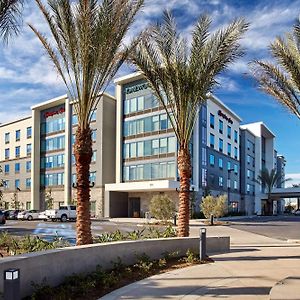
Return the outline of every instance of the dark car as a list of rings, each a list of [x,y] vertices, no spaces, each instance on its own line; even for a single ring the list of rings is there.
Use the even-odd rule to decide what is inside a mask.
[[[22,211],[20,210],[6,210],[4,213],[4,214],[6,217],[6,219],[9,219],[16,220],[17,218],[18,213]]]
[[[7,222],[6,221],[5,215],[3,211],[0,211],[0,224],[4,224],[3,225]]]

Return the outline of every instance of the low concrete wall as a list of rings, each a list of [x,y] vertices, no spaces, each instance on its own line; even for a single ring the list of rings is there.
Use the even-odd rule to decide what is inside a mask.
[[[112,262],[120,258],[124,264],[131,265],[135,263],[138,256],[145,253],[152,259],[158,259],[163,257],[164,253],[178,251],[178,256],[184,255],[188,248],[198,253],[199,249],[199,238],[195,237],[188,238],[173,238],[115,242],[111,243],[96,244],[81,246],[77,246],[33,253],[0,259],[0,291],[3,292],[3,274],[4,270],[12,268],[20,268],[21,290],[21,297],[27,296],[33,293],[32,283],[41,283],[44,278],[49,285],[54,286],[58,285],[63,281],[65,277],[76,273],[93,272],[98,264],[104,269],[108,269],[112,267]],[[207,237],[207,253],[209,254],[229,252],[230,248],[230,237]]]

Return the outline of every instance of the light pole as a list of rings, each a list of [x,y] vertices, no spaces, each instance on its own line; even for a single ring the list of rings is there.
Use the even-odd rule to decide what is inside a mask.
[[[234,168],[231,168],[227,170],[228,172],[228,180],[227,184],[228,192],[228,211],[229,213],[230,201],[230,184],[231,186],[230,175],[233,170],[234,172]]]

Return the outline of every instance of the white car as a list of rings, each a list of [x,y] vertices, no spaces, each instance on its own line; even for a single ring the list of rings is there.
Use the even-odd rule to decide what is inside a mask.
[[[300,215],[300,209],[296,209],[291,212],[295,215]]]
[[[38,219],[41,220],[47,221],[48,219],[47,214],[46,216],[46,211],[42,211],[44,212],[40,212],[38,216]]]
[[[68,205],[66,206],[60,206],[59,209],[46,210],[45,215],[46,213],[47,218],[53,220],[51,221],[55,221],[59,220],[62,222],[66,222],[67,220],[71,221],[72,220],[76,220],[77,215],[76,210],[76,206],[72,205]]]
[[[25,220],[32,221],[30,220],[38,219],[39,217],[39,211],[37,210],[26,210],[28,211],[23,211],[18,213],[17,218],[19,220]]]

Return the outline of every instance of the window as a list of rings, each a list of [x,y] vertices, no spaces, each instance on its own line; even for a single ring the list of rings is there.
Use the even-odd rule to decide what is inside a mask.
[[[210,134],[210,147],[214,148],[215,140],[215,136],[212,134]]]
[[[227,137],[230,138],[231,138],[231,127],[229,126],[227,126]]]
[[[8,174],[9,173],[9,169],[10,169],[8,164],[6,164],[4,168],[5,174]]]
[[[18,147],[15,147],[15,157],[20,157],[20,146],[16,146]]]
[[[26,178],[25,182],[26,184],[26,188],[30,188],[31,186],[31,178]]]
[[[137,100],[136,98],[132,98],[131,100],[130,98],[130,113],[135,112],[136,112],[137,108]]]
[[[75,114],[73,115],[72,116],[72,125],[77,125],[78,123],[78,118],[76,114]]]
[[[250,155],[247,155],[247,163],[250,164],[251,163],[251,159]]]
[[[17,179],[15,181],[15,188],[18,189],[20,188],[20,181],[21,180]]]
[[[212,154],[210,154],[209,159],[210,165],[213,166],[214,166],[215,162],[215,156]]]
[[[202,186],[207,186],[207,169],[202,168]]]
[[[9,159],[10,155],[10,151],[8,147],[6,150],[5,148],[5,159]]]
[[[229,142],[227,145],[227,152],[228,156],[231,156],[231,145]]]
[[[91,115],[91,121],[96,121],[96,110],[93,110],[92,114]]]
[[[140,97],[138,97],[137,100],[137,111],[140,111],[144,109],[144,97],[142,96]]]
[[[96,157],[97,151],[93,151],[92,160],[91,159],[92,162],[96,162]]]
[[[161,155],[163,153],[167,153],[167,138],[163,138],[161,139],[160,140],[160,151]]]
[[[92,140],[93,142],[96,141],[96,135],[97,131],[96,130],[92,130]]]
[[[251,172],[248,168],[247,173],[247,178],[250,178],[251,176]]]
[[[220,169],[223,169],[223,159],[221,158],[218,159],[218,164]]]
[[[248,194],[249,192],[250,194],[250,184],[247,184],[246,190]]]
[[[234,180],[234,189],[237,190],[238,189],[237,182],[238,181]]]
[[[168,140],[168,153],[176,152],[176,138],[174,137],[169,137]]]
[[[234,147],[234,158],[237,159],[238,159],[238,148],[236,147]]]
[[[26,149],[27,156],[31,154],[32,147],[31,144],[27,144]]]
[[[223,187],[223,177],[221,176],[219,176],[219,186],[222,187]]]
[[[202,146],[202,166],[206,166],[207,164],[207,157],[206,146],[204,149]]]
[[[223,139],[219,138],[219,151],[222,152],[223,152]]]
[[[42,152],[43,151],[50,151],[54,150],[63,149],[65,148],[65,136],[57,136],[57,137],[44,140],[42,140],[41,145]]]
[[[213,128],[214,128],[214,126],[215,116],[212,114],[210,114],[210,127]]]
[[[26,129],[27,134],[27,138],[31,138],[32,134],[32,127],[27,127],[27,131]]]
[[[30,210],[31,208],[31,202],[29,201],[27,202],[26,203],[26,210]]]
[[[152,155],[158,155],[159,153],[159,139],[154,139],[156,140],[152,140]]]
[[[15,173],[19,173],[20,171],[20,163],[15,163]]]
[[[26,170],[27,172],[31,171],[31,161],[27,161],[26,164]]]
[[[3,183],[4,189],[9,189],[9,180],[4,180]]]
[[[5,144],[8,144],[10,140],[10,133],[5,133]]]
[[[164,130],[167,129],[168,125],[167,118],[167,114],[164,114],[160,115],[160,130]]]
[[[16,141],[19,141],[20,139],[20,130],[16,130],[15,132],[16,136]]]
[[[46,134],[56,132],[63,131],[65,128],[65,121],[64,114],[61,114],[62,117],[56,118],[54,119],[50,118],[46,120],[46,122],[41,123],[41,132],[42,134]],[[72,117],[72,121],[73,125],[77,124],[78,123],[78,119],[76,115],[73,115]]]
[[[64,185],[64,173],[53,173],[49,174],[42,174],[40,179],[42,187],[43,186],[60,186]]]
[[[228,177],[227,184],[227,188],[229,188],[230,190],[231,186],[231,181]]]
[[[159,116],[157,115],[158,116],[153,116],[152,119],[152,131],[159,131]]]
[[[56,155],[43,157],[41,159],[41,168],[44,169],[59,168],[64,166],[64,154],[60,154]]]
[[[231,162],[229,160],[227,163],[227,170],[230,170],[231,168]]]
[[[234,173],[237,174],[238,174],[238,165],[236,164],[234,164]]]
[[[130,158],[135,158],[136,156],[136,143],[131,143],[130,146]]]
[[[96,172],[90,172],[89,182],[90,180],[91,184],[92,182],[96,183]]]
[[[234,132],[234,142],[238,143],[238,133],[235,129]]]
[[[223,121],[221,120],[219,120],[219,133],[223,134]]]

